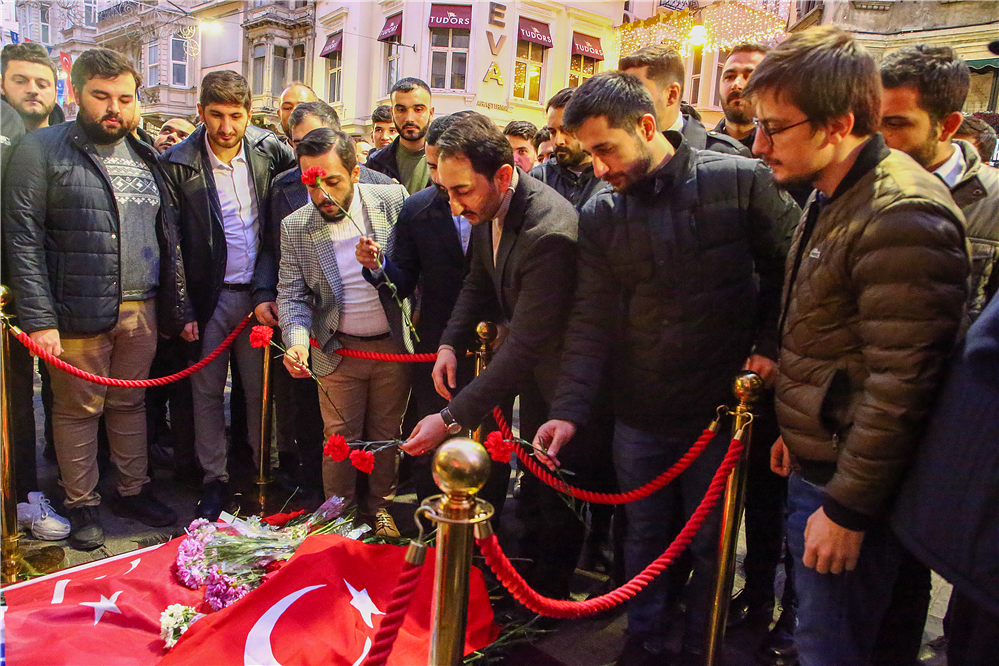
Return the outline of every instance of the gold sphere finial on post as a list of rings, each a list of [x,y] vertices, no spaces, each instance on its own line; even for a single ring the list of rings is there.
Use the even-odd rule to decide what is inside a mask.
[[[733,392],[736,398],[742,403],[746,405],[750,405],[756,402],[764,385],[762,378],[756,373],[748,371],[744,371],[739,373],[733,381]]]
[[[476,327],[476,332],[481,342],[490,343],[496,340],[498,332],[495,322],[481,321]]]
[[[10,304],[12,300],[12,294],[9,288],[5,285],[0,285],[0,313],[6,314],[5,310]]]
[[[485,485],[490,473],[490,457],[484,446],[468,438],[454,438],[441,445],[435,455],[433,463],[433,478],[440,489],[448,495],[466,493],[473,496]]]

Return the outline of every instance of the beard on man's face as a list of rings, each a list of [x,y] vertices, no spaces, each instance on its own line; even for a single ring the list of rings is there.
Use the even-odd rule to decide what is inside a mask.
[[[936,126],[931,126],[930,131],[924,142],[905,151],[911,157],[922,167],[926,169],[933,165],[936,160],[937,150],[939,142],[938,133]]]
[[[610,184],[618,193],[626,193],[634,189],[636,185],[647,178],[652,168],[653,153],[646,145],[639,143],[638,148],[638,158],[619,171],[604,174],[603,179]]]
[[[578,166],[586,159],[586,153],[580,148],[575,150],[567,146],[557,146],[554,150],[554,154],[557,164],[564,168],[573,168]]]
[[[748,104],[741,95],[741,91],[733,91],[728,96],[722,105],[724,114],[727,121],[739,125],[747,125],[752,123],[752,116],[749,111]]]
[[[124,120],[121,114],[108,113],[98,118],[92,116],[81,106],[78,112],[77,121],[92,141],[97,144],[109,144],[116,143],[130,132],[130,126]],[[111,120],[117,121],[117,127],[109,130],[102,123]]]
[[[320,204],[314,204],[322,217],[328,222],[337,222],[341,221],[346,217],[346,213],[350,208],[354,192],[352,186],[341,202],[342,208],[328,198]]]
[[[14,105],[20,116],[31,124],[36,124],[44,120],[50,115],[54,108],[54,103],[50,106],[46,106],[44,102],[38,96],[29,94],[18,104]]]
[[[416,141],[422,139],[426,135],[427,127],[420,127],[416,122],[406,122],[401,128],[397,126],[396,127],[400,135],[408,141]]]

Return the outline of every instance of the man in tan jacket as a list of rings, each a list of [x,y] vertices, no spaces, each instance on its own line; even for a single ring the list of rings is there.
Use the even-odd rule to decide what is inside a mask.
[[[899,548],[884,518],[911,459],[922,423],[930,407],[963,317],[970,264],[962,214],[944,184],[904,154],[887,148],[878,130],[881,105],[881,83],[874,59],[846,33],[830,25],[793,35],[768,55],[757,68],[744,93],[755,103],[759,129],[753,147],[783,184],[811,183],[816,189],[808,203],[788,258],[780,328],[781,344],[776,407],[782,435],[771,451],[774,471],[790,475],[787,532],[799,599],[798,625],[795,635],[802,665],[869,665],[876,634],[896,577]]]

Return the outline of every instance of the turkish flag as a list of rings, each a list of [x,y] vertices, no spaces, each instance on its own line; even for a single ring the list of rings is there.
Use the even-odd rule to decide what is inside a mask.
[[[160,614],[168,605],[176,603],[198,607],[203,602],[204,590],[190,590],[175,581],[172,568],[182,537],[161,545],[135,551],[8,587],[2,590],[8,607],[4,616],[7,666],[31,666],[59,664],[87,665],[156,664],[164,653],[164,641],[160,639]]]
[[[162,666],[192,665],[287,666],[358,666],[368,653],[403,566],[405,549],[397,546],[365,544],[334,535],[315,535],[308,537],[289,562],[239,602],[194,623],[162,661]],[[430,548],[418,585],[388,662],[399,666],[428,663],[434,568],[434,551]],[[498,635],[481,572],[472,568],[465,655],[490,644]]]

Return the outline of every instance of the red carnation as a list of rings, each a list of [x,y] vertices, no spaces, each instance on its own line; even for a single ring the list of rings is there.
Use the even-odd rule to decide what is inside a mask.
[[[364,450],[355,450],[350,453],[350,458],[351,462],[355,468],[364,473],[369,473],[373,470],[375,462],[375,458],[372,452]]]
[[[312,166],[303,173],[301,179],[304,185],[319,186],[319,181],[327,175],[324,169],[318,166]]]
[[[493,431],[487,437],[484,446],[489,453],[491,458],[497,462],[508,463],[514,447],[513,442],[505,441],[500,431]]]
[[[339,462],[345,460],[350,453],[350,448],[343,436],[336,434],[329,437],[324,447],[324,455],[329,457],[335,461]]]
[[[277,513],[263,518],[261,521],[271,526],[282,527],[292,519],[305,514],[305,510],[299,510],[288,513]]]
[[[262,325],[257,325],[251,328],[249,339],[251,347],[256,348],[266,347],[270,344],[273,334],[273,330],[270,326]]]

